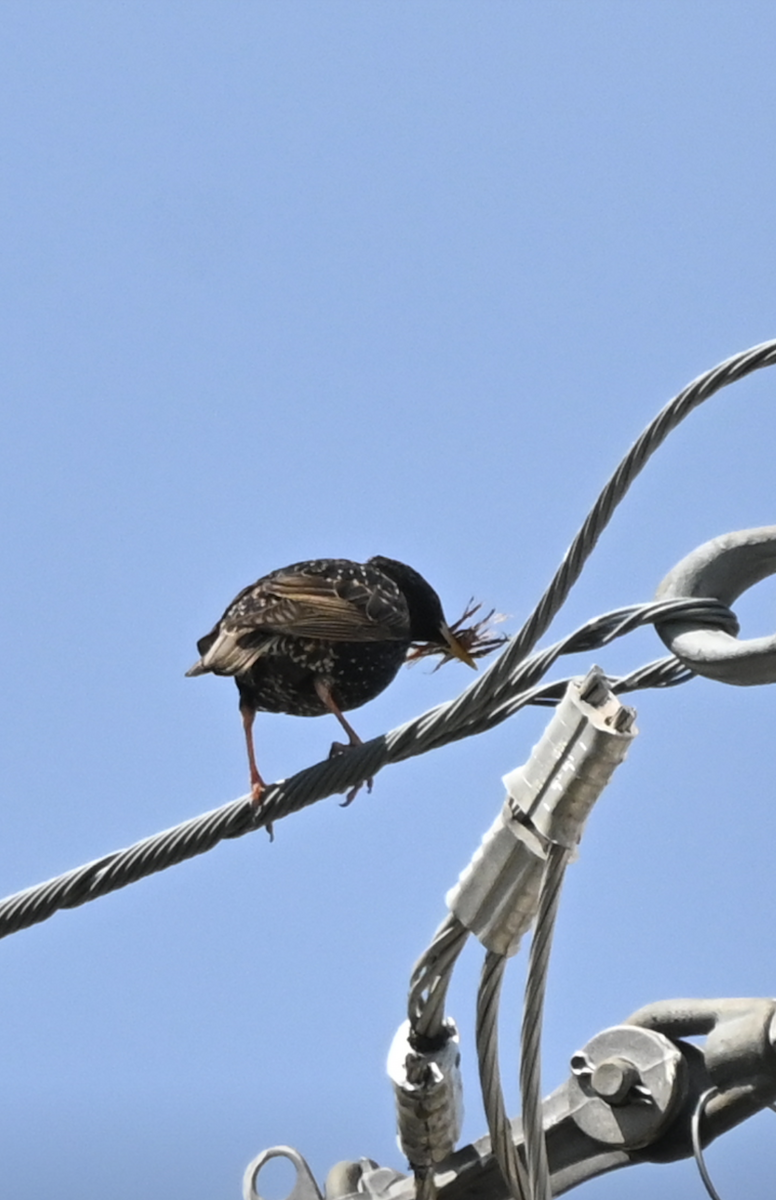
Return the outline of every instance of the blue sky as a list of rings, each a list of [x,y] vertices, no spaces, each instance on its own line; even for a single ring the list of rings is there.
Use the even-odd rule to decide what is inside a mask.
[[[241,796],[248,782],[234,688],[229,680],[183,678],[200,637],[240,588],[269,569],[312,556],[398,556],[428,576],[454,620],[471,594],[508,614],[511,631],[529,614],[608,474],[656,410],[701,370],[775,334],[776,14],[770,3],[329,2],[8,3],[0,10],[0,329],[3,648],[0,874],[3,896]],[[276,1142],[296,1145],[321,1179],[336,1160],[364,1155],[400,1167],[384,1058],[403,1011],[410,968],[445,912],[443,898],[502,804],[501,776],[525,760],[548,716],[527,711],[492,733],[388,769],[347,811],[329,799],[279,825],[273,846],[260,832],[2,942],[0,1067],[4,1081],[0,1194],[15,1197],[236,1197],[247,1160]],[[770,762],[774,692],[697,682],[636,698],[641,736],[595,812],[565,887],[547,996],[545,1091],[564,1079],[572,1051],[651,999],[773,994],[774,816]],[[632,490],[549,636],[553,640],[598,612],[649,599],[669,567],[712,535],[775,522],[776,376],[771,369],[719,394],[675,433]],[[770,1196],[776,1160],[773,1117],[766,1114],[712,1146],[707,1157],[722,1195]],[[353,719],[363,738],[381,733],[462,689],[470,675],[456,663],[433,675],[419,665]],[[259,764],[269,780],[289,775],[326,755],[335,722],[258,717]],[[686,1164],[621,1172],[579,1191],[591,1198],[702,1195],[693,1166]],[[471,1040],[479,951],[468,948],[449,1005],[463,1032],[468,1139],[484,1133]],[[514,1112],[523,962],[515,960],[505,989],[502,1073]],[[628,669],[663,653],[647,630],[596,656],[606,670]],[[736,606],[748,635],[773,631],[774,591],[764,583]]]

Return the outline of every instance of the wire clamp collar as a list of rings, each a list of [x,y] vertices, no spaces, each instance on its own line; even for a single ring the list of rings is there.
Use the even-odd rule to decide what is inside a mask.
[[[388,1054],[387,1071],[393,1085],[396,1102],[399,1146],[413,1167],[431,1167],[444,1160],[453,1150],[460,1137],[463,1118],[462,1084],[460,1070],[460,1039],[454,1022],[446,1017],[442,1034],[433,1047],[420,1047],[414,1044],[409,1020],[401,1023]]]
[[[503,777],[508,794],[502,810],[458,882],[446,897],[449,910],[487,949],[506,956],[516,954],[523,936],[534,920],[549,845],[555,844],[574,851],[593,805],[610,780],[636,734],[635,713],[612,692],[600,668],[594,666],[585,678],[572,680],[545,731],[526,764]]]

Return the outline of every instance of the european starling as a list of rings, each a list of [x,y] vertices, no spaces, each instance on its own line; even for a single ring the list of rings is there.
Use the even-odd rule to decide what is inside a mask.
[[[493,646],[479,634],[481,626],[465,631],[447,626],[439,596],[418,572],[402,563],[379,555],[362,564],[343,559],[310,560],[273,571],[240,592],[211,631],[196,643],[201,657],[186,674],[192,676],[208,673],[235,677],[247,746],[253,804],[257,807],[265,784],[256,766],[252,729],[257,710],[310,717],[333,713],[348,736],[348,747],[335,742],[330,753],[337,754],[362,741],[342,713],[374,699],[393,680],[413,643],[424,643],[419,653],[439,652],[476,667],[474,658]]]

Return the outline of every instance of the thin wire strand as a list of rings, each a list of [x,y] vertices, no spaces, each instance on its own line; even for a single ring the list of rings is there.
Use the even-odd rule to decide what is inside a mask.
[[[703,1183],[712,1200],[722,1200],[713,1184],[706,1166],[701,1143],[700,1126],[707,1104],[717,1093],[717,1087],[711,1087],[700,1096],[693,1112],[691,1120],[691,1136],[694,1157]]]

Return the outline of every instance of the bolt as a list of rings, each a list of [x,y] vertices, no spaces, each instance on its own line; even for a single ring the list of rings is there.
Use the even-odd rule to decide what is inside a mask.
[[[614,1057],[601,1061],[594,1069],[589,1083],[594,1093],[611,1106],[619,1106],[628,1103],[631,1091],[640,1081],[639,1071],[633,1063],[623,1057]]]

